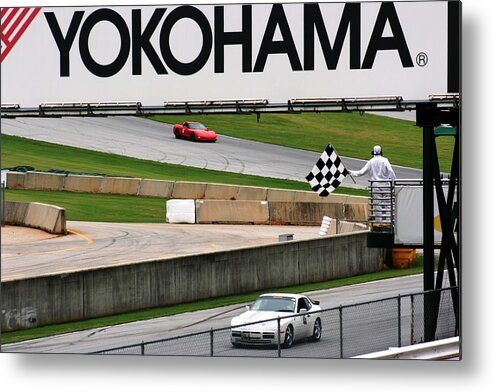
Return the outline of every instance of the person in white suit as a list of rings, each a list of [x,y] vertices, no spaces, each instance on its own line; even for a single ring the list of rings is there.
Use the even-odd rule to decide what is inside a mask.
[[[380,145],[374,145],[372,152],[373,157],[367,162],[363,168],[357,171],[349,170],[350,174],[357,177],[368,174],[371,181],[382,181],[380,182],[372,183],[372,193],[373,203],[376,221],[380,222],[384,219],[382,212],[387,209],[383,205],[388,203],[389,196],[388,191],[389,182],[394,181],[396,177],[389,160],[382,155],[382,149]],[[378,187],[385,187],[386,189],[379,190]]]
[[[358,177],[363,175],[368,174],[371,181],[391,181],[395,180],[395,174],[390,164],[389,160],[382,155],[382,147],[376,144],[373,148],[372,153],[373,157],[368,161],[362,169],[358,171],[354,171],[350,170],[350,172],[354,177]]]

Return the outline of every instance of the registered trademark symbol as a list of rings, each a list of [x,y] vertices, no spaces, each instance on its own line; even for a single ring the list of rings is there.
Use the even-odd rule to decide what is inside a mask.
[[[417,54],[416,59],[416,64],[421,67],[423,67],[427,65],[428,61],[428,57],[426,53],[422,52],[421,52]]]

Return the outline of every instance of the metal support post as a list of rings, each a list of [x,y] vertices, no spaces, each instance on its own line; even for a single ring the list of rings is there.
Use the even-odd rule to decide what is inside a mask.
[[[402,313],[401,308],[401,296],[400,293],[397,299],[398,303],[398,347],[401,347],[402,345],[402,341],[401,322]]]
[[[280,359],[281,355],[281,344],[280,323],[280,319],[278,316],[277,321],[277,328],[278,346],[278,356]]]
[[[417,125],[422,127],[423,153],[423,253],[424,257],[423,280],[423,287],[424,291],[434,290],[435,286],[434,281],[434,167],[436,152],[434,140],[434,127],[440,124],[440,113],[435,104],[424,104],[417,107]],[[424,313],[425,341],[434,341],[436,325],[436,317],[438,310],[435,306],[434,300],[432,294],[428,293],[424,295]]]
[[[411,302],[411,313],[410,340],[409,344],[412,345],[415,343],[414,335],[415,315],[415,311],[414,296],[412,293],[410,298]]]
[[[434,126],[423,126],[423,242],[424,262],[423,287],[425,291],[434,290],[434,185],[433,187],[434,157],[437,152],[433,149],[434,143]],[[435,316],[436,311],[432,294],[426,293],[424,301],[425,342],[434,340],[436,327]]]
[[[212,327],[210,330],[210,356],[213,357],[214,355],[214,334],[213,336],[214,331]]]
[[[339,310],[339,319],[340,337],[340,358],[342,359],[344,358],[343,353],[343,321],[342,317],[343,309],[342,305],[340,305]]]

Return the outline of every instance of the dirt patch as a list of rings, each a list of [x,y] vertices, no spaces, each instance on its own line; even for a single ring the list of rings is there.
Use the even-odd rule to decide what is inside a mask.
[[[49,233],[42,230],[19,226],[11,226],[7,225],[1,228],[1,243],[7,245],[21,243],[31,242],[35,241],[48,239],[57,237],[58,235]]]

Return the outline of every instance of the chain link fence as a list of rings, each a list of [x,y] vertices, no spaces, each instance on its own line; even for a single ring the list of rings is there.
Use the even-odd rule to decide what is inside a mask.
[[[144,355],[172,356],[261,357],[322,358],[326,359],[351,357],[388,349],[390,347],[400,347],[424,342],[425,330],[424,299],[425,295],[434,295],[441,304],[436,319],[435,339],[438,340],[459,335],[458,316],[452,298],[452,290],[458,295],[459,289],[455,287],[427,292],[406,295],[306,313],[237,326],[211,330],[99,351],[91,354]],[[312,338],[313,331],[303,331],[303,325],[313,325],[304,321],[312,317],[321,321],[322,331],[320,339],[316,340]],[[291,347],[287,348],[284,341],[284,326],[290,324],[295,326],[294,335],[299,337],[305,332],[306,338],[295,341]],[[232,345],[232,335],[242,329],[245,339],[248,344]],[[267,336],[271,341],[269,345],[259,344]],[[267,324],[273,326],[269,332],[264,328]],[[263,324],[263,328],[256,328]]]

